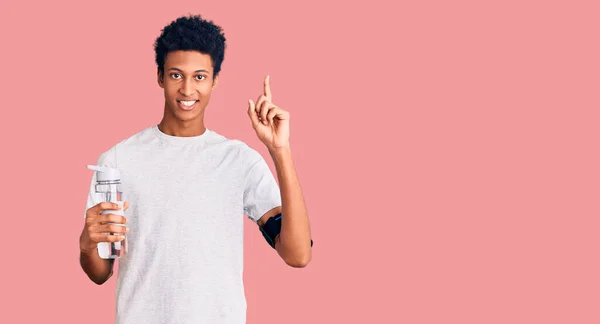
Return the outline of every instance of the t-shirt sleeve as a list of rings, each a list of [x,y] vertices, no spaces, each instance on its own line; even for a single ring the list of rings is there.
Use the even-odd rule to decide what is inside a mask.
[[[244,212],[252,221],[256,222],[267,212],[272,209],[281,205],[281,201],[280,190],[273,174],[270,170],[264,158],[257,153],[259,159],[251,165],[247,174],[245,184],[245,188],[243,198]]]

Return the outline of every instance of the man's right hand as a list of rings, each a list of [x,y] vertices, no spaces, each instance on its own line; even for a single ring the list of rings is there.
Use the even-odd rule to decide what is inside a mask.
[[[95,250],[99,242],[117,242],[121,241],[125,238],[124,234],[128,232],[127,221],[126,217],[116,214],[100,214],[104,211],[109,210],[120,210],[119,204],[108,202],[102,202],[90,208],[86,212],[86,218],[85,225],[80,237],[80,251],[84,253],[88,253]],[[129,202],[124,202],[123,210],[125,211],[129,206]],[[111,235],[112,232],[118,235]],[[114,225],[116,224],[124,224],[122,225]]]

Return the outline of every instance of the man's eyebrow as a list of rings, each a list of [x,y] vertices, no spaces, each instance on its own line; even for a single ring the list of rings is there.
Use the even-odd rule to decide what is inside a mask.
[[[173,67],[172,67],[168,69],[170,70],[174,70],[179,72],[183,72],[183,71],[177,68]],[[199,69],[201,70],[197,70],[194,72],[204,72],[208,73],[210,72],[204,69]]]

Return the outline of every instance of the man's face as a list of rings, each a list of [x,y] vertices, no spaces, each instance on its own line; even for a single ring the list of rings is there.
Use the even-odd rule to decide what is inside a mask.
[[[218,81],[218,76],[213,79],[213,72],[212,61],[210,55],[194,51],[175,51],[168,53],[164,66],[164,74],[161,79],[160,71],[158,75],[158,80],[160,87],[164,89],[165,101],[165,114],[169,114],[181,121],[190,121],[199,118],[203,118],[205,108],[209,101],[212,90],[216,88]]]

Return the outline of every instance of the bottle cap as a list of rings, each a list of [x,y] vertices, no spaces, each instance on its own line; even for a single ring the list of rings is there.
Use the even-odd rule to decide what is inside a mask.
[[[120,171],[117,169],[104,166],[91,165],[87,165],[88,169],[92,170],[97,171],[97,181],[119,181],[120,179]]]

